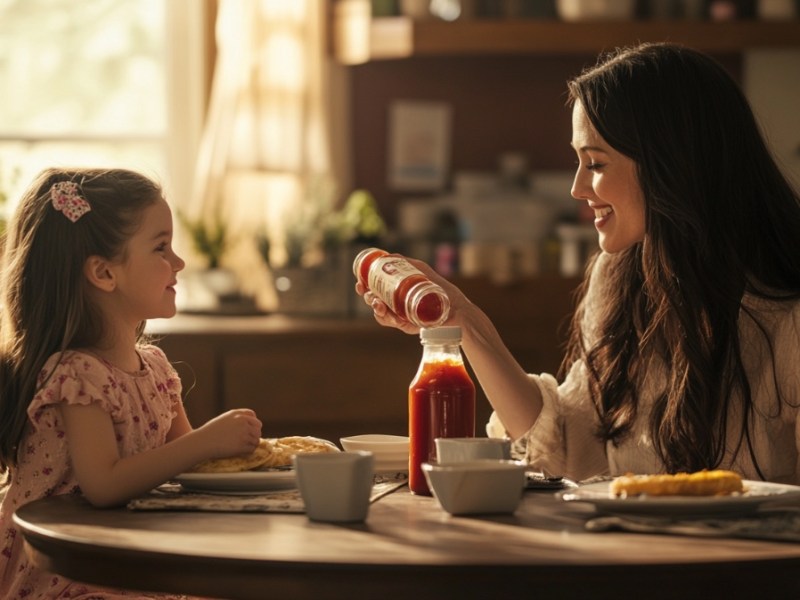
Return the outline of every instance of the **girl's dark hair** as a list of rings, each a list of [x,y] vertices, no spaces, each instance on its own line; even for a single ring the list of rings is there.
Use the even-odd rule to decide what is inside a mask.
[[[600,437],[618,444],[630,430],[639,408],[638,387],[648,375],[648,357],[658,356],[666,367],[666,386],[649,419],[654,446],[669,473],[718,467],[725,453],[728,433],[737,436],[731,447],[746,446],[757,470],[758,462],[749,439],[753,407],[750,383],[743,365],[739,320],[750,318],[761,330],[757,315],[741,303],[745,293],[781,302],[800,297],[800,200],[770,154],[748,102],[733,78],[715,61],[702,53],[671,44],[646,44],[616,52],[568,83],[570,103],[580,103],[597,132],[615,149],[636,162],[645,204],[646,233],[642,242],[609,258],[597,341],[586,349],[580,325],[586,310],[581,302],[573,319],[563,370],[576,359],[584,359],[590,372],[590,386],[600,420]],[[741,415],[739,432],[726,432],[728,416]],[[588,276],[579,293],[585,296]]]
[[[99,341],[103,328],[102,315],[90,301],[83,269],[87,258],[97,255],[108,259],[124,259],[125,244],[137,228],[144,209],[163,197],[161,188],[148,178],[129,170],[71,170],[49,169],[41,173],[24,194],[9,225],[3,258],[0,318],[0,470],[4,471],[17,465],[17,449],[27,422],[27,409],[37,389],[37,380],[48,357],[71,348],[90,347]],[[92,209],[74,222],[52,206],[50,192],[53,184],[65,181],[76,182],[80,194]]]

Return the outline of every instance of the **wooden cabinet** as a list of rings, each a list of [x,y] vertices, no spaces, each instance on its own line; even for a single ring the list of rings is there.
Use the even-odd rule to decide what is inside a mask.
[[[331,319],[306,319],[275,315],[256,317],[219,317],[179,315],[172,319],[149,322],[148,329],[180,373],[184,386],[185,403],[192,424],[198,425],[226,410],[238,407],[254,408],[264,423],[264,436],[313,435],[335,440],[345,435],[364,433],[407,434],[407,388],[417,369],[421,355],[419,338],[377,325],[371,318]],[[527,371],[554,373],[560,363],[565,330],[560,327],[571,312],[571,293],[578,281],[553,276],[524,281],[500,288],[484,279],[459,280],[459,285],[493,319],[512,352]],[[477,428],[481,435],[491,410],[482,392],[478,391]]]
[[[337,59],[344,64],[355,64],[375,60],[428,56],[444,56],[522,54],[556,55],[561,54],[596,54],[602,51],[646,41],[669,41],[686,45],[714,54],[737,53],[749,48],[800,47],[800,21],[771,21],[739,20],[720,22],[701,20],[648,20],[581,22],[567,22],[543,19],[475,19],[451,22],[432,19],[416,21],[406,17],[386,17],[372,18],[353,8],[352,3],[346,0],[335,5],[332,20],[332,48]]]

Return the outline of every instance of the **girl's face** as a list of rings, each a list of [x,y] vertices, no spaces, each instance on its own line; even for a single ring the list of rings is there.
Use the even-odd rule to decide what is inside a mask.
[[[114,267],[116,271],[118,297],[126,319],[130,319],[134,323],[153,318],[166,318],[174,316],[176,310],[175,297],[176,273],[184,268],[185,262],[172,250],[173,223],[170,208],[163,199],[159,200],[145,209],[138,229],[127,243],[123,260]]]
[[[645,208],[643,195],[637,178],[635,162],[612,148],[598,133],[591,123],[580,102],[575,102],[572,115],[573,135],[571,144],[578,157],[578,166],[571,192],[573,197],[587,202],[595,216],[594,224],[599,234],[599,244],[602,250],[609,253],[620,252],[643,240],[645,233]]]

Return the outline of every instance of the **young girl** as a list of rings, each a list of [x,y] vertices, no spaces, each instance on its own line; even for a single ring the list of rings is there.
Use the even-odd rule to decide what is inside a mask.
[[[490,435],[513,437],[518,453],[543,470],[580,479],[603,474],[680,472],[722,467],[746,477],[800,485],[800,199],[771,156],[743,93],[720,65],[700,52],[670,44],[645,44],[610,55],[569,83],[573,127],[572,144],[578,162],[571,195],[592,208],[601,251],[589,268],[573,324],[561,382],[549,374],[529,375],[515,361],[486,316],[454,286],[420,263],[416,264],[445,287],[451,299],[450,322],[463,328],[463,349],[495,411],[487,429]],[[384,304],[358,284],[380,323],[413,332],[417,329],[392,315]]]
[[[93,588],[38,569],[26,559],[20,534],[12,523],[12,512],[29,501],[55,494],[80,494],[99,508],[122,504],[203,460],[251,452],[259,442],[262,424],[251,410],[232,410],[193,430],[183,409],[180,380],[160,349],[140,342],[146,319],[174,316],[176,275],[185,265],[172,249],[173,226],[171,213],[159,187],[147,178],[126,170],[50,170],[41,174],[24,195],[10,224],[5,248],[0,329],[0,469],[6,473],[6,491],[0,510],[0,597],[6,600],[49,598],[92,599],[165,597]]]

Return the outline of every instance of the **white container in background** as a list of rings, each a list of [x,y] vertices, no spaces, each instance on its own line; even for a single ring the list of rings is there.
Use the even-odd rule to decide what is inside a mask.
[[[758,0],[757,9],[758,17],[763,20],[790,20],[796,17],[796,11],[795,0]]]
[[[400,10],[403,15],[416,20],[432,19],[434,16],[430,10],[430,0],[400,0]]]
[[[453,179],[453,183],[454,195],[460,198],[483,198],[492,196],[498,192],[499,188],[499,180],[496,174],[492,172],[476,171],[459,171],[454,174]]]
[[[560,267],[561,275],[567,277],[577,276],[582,273],[589,255],[598,248],[598,235],[595,228],[592,224],[561,224],[556,229],[561,248]]]
[[[557,14],[562,20],[569,21],[594,20],[613,20],[630,19],[634,17],[635,5],[635,0],[557,0]]]
[[[552,227],[555,215],[547,203],[537,201],[535,197],[528,195],[514,195],[508,194],[485,199],[458,199],[456,209],[463,223],[468,240],[474,242],[505,242],[536,241],[544,239]]]
[[[467,242],[462,244],[460,251],[460,274],[467,277],[489,276],[492,281],[499,284],[508,283],[516,279],[535,276],[541,272],[541,244],[538,240],[524,242]]]
[[[423,199],[410,199],[401,201],[398,205],[397,218],[398,216],[398,230],[404,237],[411,238],[429,238],[432,233],[436,215],[447,206],[437,198],[427,198]]]

